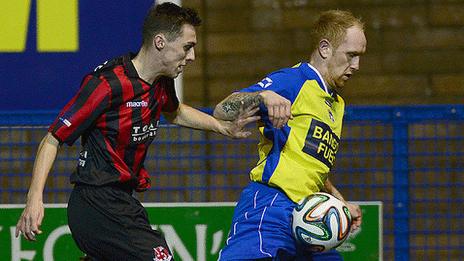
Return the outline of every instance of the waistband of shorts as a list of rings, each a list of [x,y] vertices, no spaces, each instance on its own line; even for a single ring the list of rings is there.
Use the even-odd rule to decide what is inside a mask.
[[[74,188],[79,190],[80,189],[103,189],[108,188],[120,190],[129,194],[131,194],[133,193],[135,189],[131,186],[127,184],[123,183],[115,182],[116,183],[111,183],[103,185],[97,186],[99,185],[93,185],[82,183],[76,183],[74,184]]]
[[[262,183],[254,181],[251,181],[248,185],[247,187],[253,189],[262,191],[266,191],[270,193],[277,193],[281,194],[286,197],[290,200],[290,199],[283,190],[277,187],[270,186],[269,184]]]

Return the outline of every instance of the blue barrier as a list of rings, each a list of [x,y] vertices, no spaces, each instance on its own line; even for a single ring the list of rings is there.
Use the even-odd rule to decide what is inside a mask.
[[[348,200],[376,200],[384,202],[384,260],[459,260],[464,258],[464,231],[462,206],[464,202],[464,160],[464,105],[435,105],[431,106],[353,106],[347,108],[340,149],[331,179]],[[153,176],[153,189],[137,196],[143,201],[236,201],[241,189],[248,181],[248,171],[256,162],[256,135],[244,140],[233,140],[211,133],[179,128],[162,122],[162,126],[148,154],[146,166]],[[3,203],[23,203],[28,186],[36,148],[48,125],[53,121],[58,111],[20,111],[16,112],[0,112],[0,197]],[[49,203],[65,203],[71,187],[68,182],[68,176],[76,166],[79,143],[72,147],[63,146],[48,182],[45,199]]]

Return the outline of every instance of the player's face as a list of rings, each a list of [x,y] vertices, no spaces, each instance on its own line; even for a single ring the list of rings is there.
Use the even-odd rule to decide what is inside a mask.
[[[181,33],[181,35],[174,40],[166,42],[165,53],[163,61],[163,64],[166,69],[167,76],[174,78],[178,76],[182,72],[184,67],[195,59],[194,47],[196,44],[196,35],[194,26],[188,24],[184,24]]]
[[[360,57],[366,50],[367,41],[363,31],[358,26],[354,26],[347,29],[346,35],[343,41],[333,52],[328,62],[328,69],[326,79],[330,86],[336,88],[342,88],[347,80],[351,78],[354,73],[359,69]]]

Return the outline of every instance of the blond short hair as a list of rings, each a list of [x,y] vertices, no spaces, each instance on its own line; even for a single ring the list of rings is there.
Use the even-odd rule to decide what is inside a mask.
[[[330,10],[322,13],[318,19],[315,23],[312,29],[311,36],[311,45],[313,50],[318,48],[319,42],[323,39],[327,39],[331,43],[334,48],[337,48],[342,42],[346,34],[347,29],[353,26],[358,26],[362,30],[364,30],[364,24],[360,18],[356,18],[352,13],[348,11],[336,10]]]

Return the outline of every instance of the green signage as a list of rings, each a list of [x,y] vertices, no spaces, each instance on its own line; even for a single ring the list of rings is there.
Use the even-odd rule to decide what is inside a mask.
[[[348,239],[340,246],[336,249],[343,255],[345,261],[356,261],[354,260],[373,261],[382,260],[382,242],[383,227],[382,218],[382,202],[354,202],[360,205],[363,217],[363,222],[360,230],[350,235]]]
[[[71,236],[67,224],[66,205],[62,204],[56,205],[45,205],[45,218],[41,227],[43,234],[37,236],[37,242],[30,242],[21,237],[16,238],[15,235],[16,224],[18,219],[21,214],[24,207],[23,205],[0,205],[0,260],[22,261],[25,260],[44,260],[48,261],[55,260],[78,260],[83,255],[77,248]]]
[[[163,232],[177,260],[188,261],[203,261],[216,260],[227,236],[233,212],[234,203],[164,203],[162,204],[144,204],[154,228]],[[74,244],[67,223],[65,204],[48,204],[45,210],[45,217],[41,227],[44,233],[37,236],[37,242],[29,242],[22,238],[14,238],[16,223],[24,205],[0,205],[0,260],[22,261],[27,260],[43,260],[47,261],[56,260],[79,260],[83,255]],[[361,207],[364,215],[362,230],[338,248],[347,261],[352,260],[381,260],[381,238],[382,232],[381,225],[381,204],[361,202]]]

